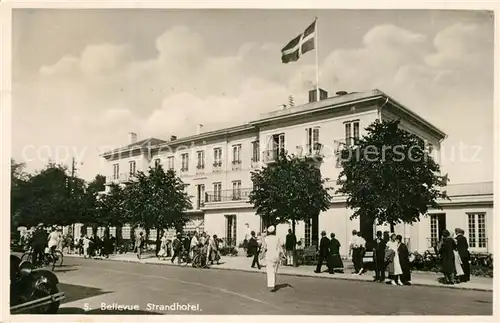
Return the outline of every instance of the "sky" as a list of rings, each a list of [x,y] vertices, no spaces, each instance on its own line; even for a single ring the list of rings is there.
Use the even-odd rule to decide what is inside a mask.
[[[442,145],[442,169],[449,174],[451,183],[493,181],[494,20],[492,12],[480,11],[397,10],[221,10],[144,10],[128,9],[86,10],[14,9],[12,19],[12,157],[26,163],[28,172],[42,168],[49,160],[70,165],[72,156],[76,158],[78,175],[88,180],[106,172],[105,163],[98,153],[127,144],[129,132],[136,132],[140,141],[151,136],[166,139],[171,135],[183,136],[194,134],[199,123],[207,130],[244,123],[257,118],[261,113],[276,110],[293,94],[296,106],[306,102],[307,91],[315,87],[315,53],[310,51],[296,63],[282,64],[280,49],[318,17],[318,54],[321,86],[331,94],[341,90],[359,92],[378,88],[420,115],[449,135]]]

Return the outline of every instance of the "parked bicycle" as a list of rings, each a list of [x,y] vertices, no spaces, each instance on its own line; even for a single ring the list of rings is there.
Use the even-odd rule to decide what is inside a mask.
[[[63,263],[63,254],[60,250],[56,250],[54,251],[44,252],[42,259],[38,260],[38,264],[32,264],[38,267],[41,266],[52,266],[52,271],[54,270],[56,266],[60,267]],[[33,249],[31,248],[21,256],[21,261],[25,261],[26,260],[32,263],[33,263]]]

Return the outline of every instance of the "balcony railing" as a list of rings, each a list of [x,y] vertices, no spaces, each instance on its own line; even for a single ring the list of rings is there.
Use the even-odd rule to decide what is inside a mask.
[[[280,155],[284,154],[285,152],[284,148],[274,148],[276,149],[265,150],[263,153],[263,162],[266,163],[273,163],[277,162]]]
[[[321,143],[315,143],[311,145],[309,145],[297,146],[297,153],[298,157],[312,158],[316,158],[320,159],[324,157],[322,152],[323,146]]]
[[[222,161],[217,161],[213,163],[213,172],[218,172],[222,170]]]
[[[233,201],[248,200],[249,195],[252,190],[251,188],[246,188],[242,189],[226,190],[219,191],[205,192],[205,203],[220,202],[226,202]]]
[[[241,168],[241,160],[236,160],[232,161],[232,170],[240,170]]]
[[[105,182],[109,185],[110,184],[129,183],[132,182],[135,178],[135,174],[130,173],[126,172],[127,173],[119,173],[118,176],[112,176]]]

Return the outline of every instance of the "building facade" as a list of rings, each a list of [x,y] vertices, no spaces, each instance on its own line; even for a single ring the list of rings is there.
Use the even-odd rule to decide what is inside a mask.
[[[288,107],[262,115],[259,119],[242,125],[206,132],[199,127],[197,134],[182,138],[172,137],[168,140],[150,139],[138,141],[135,134],[131,134],[131,141],[128,146],[102,154],[107,162],[107,183],[128,183],[133,180],[132,175],[139,170],[143,171],[160,164],[166,169],[174,169],[186,184],[186,189],[192,198],[193,208],[185,214],[191,219],[186,230],[197,230],[215,234],[236,245],[243,241],[249,229],[258,232],[264,230],[262,221],[248,202],[248,196],[252,188],[251,171],[263,166],[272,165],[282,150],[303,158],[311,158],[316,162],[323,176],[330,179],[329,184],[333,189],[340,171],[339,154],[342,145],[351,145],[365,133],[364,129],[376,120],[399,119],[401,128],[417,135],[425,141],[430,152],[436,156],[440,155],[441,143],[446,138],[446,134],[378,89],[367,92],[359,93],[337,92],[336,96],[328,97],[324,90],[319,101],[310,93],[310,103],[301,106]],[[464,228],[477,241],[478,246],[487,245],[486,249],[491,251],[491,239],[492,229],[486,230],[486,224],[492,225],[492,184],[490,190],[482,188],[484,194],[474,196],[475,188],[461,187],[463,196],[458,195],[451,201],[442,201],[444,210],[429,212],[429,217],[423,216],[421,222],[411,226],[397,225],[394,232],[402,234],[412,250],[426,250],[444,227],[453,230],[455,225]],[[366,236],[372,236],[379,229],[363,219],[348,220],[353,211],[346,208],[345,197],[334,195],[330,208],[308,223],[299,223],[296,227],[297,237],[307,246],[318,240],[319,231],[334,232],[342,245],[342,251],[345,255],[352,230],[361,230]],[[284,237],[290,225],[282,224],[277,227],[277,234]]]

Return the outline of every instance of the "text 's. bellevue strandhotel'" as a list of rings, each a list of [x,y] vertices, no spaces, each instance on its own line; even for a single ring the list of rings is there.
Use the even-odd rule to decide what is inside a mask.
[[[238,126],[203,133],[200,126],[197,134],[182,138],[172,137],[167,141],[154,138],[138,141],[135,134],[130,135],[130,145],[102,154],[107,162],[107,183],[127,183],[133,180],[132,174],[139,170],[145,171],[150,167],[160,163],[166,169],[174,169],[187,185],[186,189],[192,197],[193,209],[186,213],[192,219],[185,230],[203,230],[239,244],[247,232],[247,222],[251,230],[262,231],[262,221],[248,202],[248,195],[252,188],[251,171],[256,168],[274,163],[281,149],[317,163],[323,176],[330,179],[329,185],[333,187],[340,171],[337,153],[343,144],[351,144],[364,134],[364,129],[375,120],[399,119],[402,128],[419,136],[425,141],[429,150],[438,157],[445,133],[384,93],[378,90],[359,93],[337,92],[336,96],[328,97],[326,91],[320,90],[320,101],[316,100],[316,91],[309,92],[309,103],[301,106],[289,107],[262,115],[260,119]],[[412,225],[396,225],[395,232],[401,234],[413,250],[427,250],[443,229],[463,228],[471,241],[471,250],[492,252],[492,224],[493,192],[492,183],[477,183],[473,184],[449,185],[447,189],[452,201],[442,201],[443,210],[430,211],[430,217],[422,217],[419,223]],[[342,253],[346,254],[351,230],[357,229],[371,235],[374,228],[361,219],[349,220],[352,211],[345,208],[345,196],[334,196],[330,209],[308,223],[299,223],[296,228],[297,238],[302,239],[306,245],[317,239],[318,232],[322,230],[335,233],[342,245]],[[283,238],[290,225],[278,225],[277,233]]]

